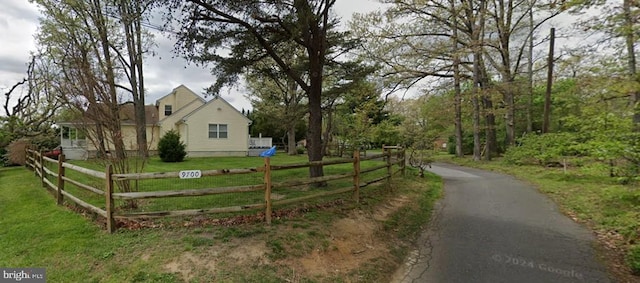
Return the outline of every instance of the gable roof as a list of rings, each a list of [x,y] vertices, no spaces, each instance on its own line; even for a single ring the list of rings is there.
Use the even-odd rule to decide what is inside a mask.
[[[57,121],[56,124],[68,126],[85,124],[90,125],[95,124],[96,120],[104,119],[104,115],[109,112],[106,104],[101,103],[99,104],[89,106],[81,115],[81,116],[71,121]],[[119,120],[121,124],[130,125],[135,125],[135,108],[133,102],[129,101],[118,105],[119,110]],[[156,125],[159,120],[158,111],[156,105],[145,105],[145,125]]]
[[[204,103],[207,101],[199,95],[197,94],[189,88],[187,87],[183,84],[181,84],[173,89],[173,90],[166,95],[156,100],[156,106],[159,106],[159,101],[162,100],[167,97],[174,94],[178,88],[184,88],[189,91],[187,92],[191,94],[200,100]]]
[[[189,117],[193,115],[197,112],[211,103],[215,101],[220,101],[227,105],[230,108],[234,110],[237,114],[241,116],[245,119],[250,123],[252,122],[249,118],[244,115],[239,111],[232,105],[220,96],[216,95],[215,97],[206,103],[195,109],[191,112],[181,118],[181,121],[187,121]]]
[[[204,101],[197,100],[193,100],[174,112],[169,116],[165,116],[162,120],[158,121],[161,123],[166,120],[180,114],[180,112],[187,111],[183,109],[185,109],[192,104],[197,103],[202,103],[202,105],[195,109],[198,109],[207,103],[205,102],[203,98],[202,100]],[[191,113],[192,112],[188,112],[184,114],[187,115]]]
[[[124,124],[135,124],[135,110],[133,102],[128,102],[120,106],[119,114],[121,123]],[[157,107],[153,105],[145,105],[145,125],[152,125],[157,124],[159,120],[158,111]]]

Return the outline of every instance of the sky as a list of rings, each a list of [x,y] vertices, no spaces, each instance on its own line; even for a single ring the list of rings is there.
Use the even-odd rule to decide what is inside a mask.
[[[7,92],[11,86],[25,77],[30,54],[36,50],[34,35],[37,31],[40,13],[36,5],[26,0],[2,0],[0,10],[0,94]],[[211,85],[216,80],[207,69],[194,66],[189,64],[183,59],[173,53],[173,41],[158,33],[155,39],[157,46],[155,51],[157,56],[147,58],[145,62],[145,84],[148,94],[146,98],[147,104],[153,104],[159,98],[169,93],[176,87],[183,84],[198,94],[203,95],[203,89]],[[334,8],[336,12],[342,19],[342,23],[346,24],[354,12],[363,13],[379,9],[381,4],[373,0],[337,0]],[[250,103],[246,97],[243,88],[239,88],[223,90],[221,96],[239,110],[251,108]],[[4,104],[5,97],[1,94],[0,103]]]

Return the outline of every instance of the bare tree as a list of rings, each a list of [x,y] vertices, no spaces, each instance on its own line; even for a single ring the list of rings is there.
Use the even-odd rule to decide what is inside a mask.
[[[15,139],[25,137],[34,137],[51,130],[51,125],[54,123],[52,117],[57,114],[57,111],[62,105],[59,99],[60,85],[53,79],[57,71],[52,63],[48,58],[41,55],[31,55],[31,60],[28,65],[27,70],[26,77],[12,85],[4,94],[5,100],[2,106],[4,111],[4,131],[11,135],[11,139]]]
[[[61,96],[67,104],[75,109],[76,113],[81,114],[79,125],[83,124],[86,131],[98,150],[98,154],[114,165],[115,172],[124,173],[129,172],[120,120],[120,99],[122,86],[116,82],[122,77],[122,67],[114,50],[123,46],[120,34],[115,30],[113,20],[108,17],[108,3],[102,0],[61,2],[53,0],[37,0],[36,3],[41,6],[44,14],[40,24],[40,31],[37,37],[39,45],[46,50],[48,55],[60,71],[58,78],[61,88]],[[121,181],[119,188],[124,191],[132,191],[130,184]]]

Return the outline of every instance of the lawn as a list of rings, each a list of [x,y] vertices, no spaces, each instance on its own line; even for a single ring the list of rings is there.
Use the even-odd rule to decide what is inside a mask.
[[[550,168],[539,166],[518,166],[510,164],[506,164],[499,159],[491,162],[474,162],[469,158],[454,158],[448,155],[438,155],[436,160],[507,173],[533,184],[542,192],[550,196],[565,212],[569,216],[576,220],[587,224],[595,231],[604,246],[608,246],[620,252],[618,264],[626,265],[640,275],[640,187],[636,184],[624,185],[619,183],[617,179],[608,176],[608,168],[592,162],[585,162],[579,167],[571,167],[566,172],[561,168]]]
[[[45,267],[50,282],[285,282],[294,276],[300,282],[352,282],[364,279],[369,282],[384,281],[403,260],[411,240],[429,218],[431,204],[439,195],[440,188],[437,177],[431,176],[427,180],[410,177],[399,179],[393,183],[393,193],[389,193],[383,186],[375,186],[363,192],[361,205],[354,205],[347,196],[338,206],[323,208],[308,207],[304,214],[288,218],[276,219],[271,226],[260,223],[227,227],[211,225],[182,227],[181,225],[165,226],[160,228],[136,230],[120,230],[114,234],[107,234],[90,217],[57,205],[49,192],[41,188],[39,180],[29,171],[21,167],[0,168],[0,226],[0,267]],[[286,264],[317,250],[333,251],[331,232],[325,228],[349,214],[366,215],[386,200],[403,195],[410,201],[384,222],[384,229],[374,233],[388,244],[393,253],[360,265],[354,269],[324,276],[306,274],[301,270],[293,269]],[[266,248],[266,253],[256,261],[242,261],[232,255],[245,254],[250,242]],[[177,259],[185,261],[182,265],[175,265]]]

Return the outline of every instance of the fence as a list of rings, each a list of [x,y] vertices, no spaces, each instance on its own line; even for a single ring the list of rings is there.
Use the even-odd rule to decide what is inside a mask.
[[[265,214],[265,221],[271,224],[273,207],[300,203],[312,199],[351,192],[354,201],[359,202],[361,189],[375,183],[386,181],[388,185],[393,175],[405,173],[405,151],[399,147],[384,147],[382,153],[361,158],[359,152],[355,152],[352,158],[345,158],[295,164],[273,165],[270,158],[264,158],[264,166],[242,169],[191,170],[168,172],[114,174],[112,165],[107,165],[104,171],[93,170],[66,162],[64,154],[59,155],[57,160],[47,157],[41,152],[27,148],[26,153],[26,166],[34,171],[35,175],[40,177],[43,187],[52,190],[60,206],[65,200],[73,203],[104,218],[107,231],[111,233],[117,229],[115,220],[132,219],[144,219],[164,217],[196,216],[219,213],[235,213],[263,209]],[[142,204],[136,209],[116,206],[116,202],[140,202],[155,199],[168,199],[189,197],[191,201],[172,201],[170,205],[180,204],[177,208],[167,209],[147,203]],[[159,190],[151,180],[166,179],[176,184],[177,189]],[[313,166],[322,166],[325,170],[325,176],[312,178],[306,177],[306,169]],[[229,176],[243,175],[240,184],[231,184],[219,179]],[[133,192],[116,192],[116,188],[132,184],[141,190]],[[309,185],[325,183],[335,181],[333,185],[316,190],[307,189]],[[220,199],[220,195],[233,195],[226,199]],[[194,208],[198,203],[206,207]],[[142,186],[138,182],[148,182]],[[341,167],[330,168],[337,165]]]

